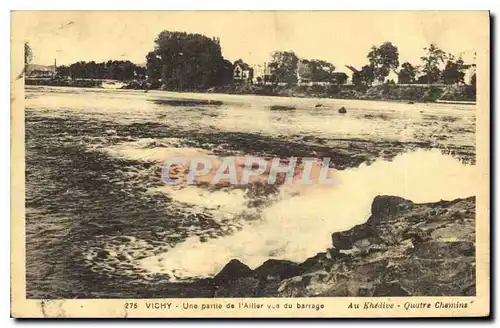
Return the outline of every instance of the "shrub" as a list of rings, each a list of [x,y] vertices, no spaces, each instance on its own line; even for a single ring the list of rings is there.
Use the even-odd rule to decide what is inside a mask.
[[[310,92],[313,94],[324,94],[325,92],[325,88],[323,86],[319,85],[312,85],[310,88]]]

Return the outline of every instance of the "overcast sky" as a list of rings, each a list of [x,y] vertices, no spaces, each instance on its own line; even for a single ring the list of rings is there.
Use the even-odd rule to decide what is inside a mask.
[[[339,70],[344,71],[344,64],[359,67],[367,63],[366,56],[372,45],[377,45],[389,40],[399,48],[400,62],[408,61],[419,65],[419,58],[423,53],[422,48],[434,41],[444,50],[464,57],[465,61],[471,61],[477,46],[487,38],[487,31],[476,28],[479,20],[485,17],[485,13],[449,12],[251,12],[88,12],[21,12],[23,34],[33,49],[36,64],[52,65],[56,57],[58,64],[70,64],[77,61],[129,60],[136,63],[144,63],[147,52],[153,49],[155,36],[162,30],[194,32],[220,38],[223,56],[232,61],[241,58],[248,63],[254,65],[269,61],[271,53],[276,50],[293,50],[300,58],[320,59],[332,62]]]

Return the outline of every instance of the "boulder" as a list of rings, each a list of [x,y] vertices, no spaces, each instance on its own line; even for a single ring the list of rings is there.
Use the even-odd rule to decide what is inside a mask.
[[[468,241],[437,242],[432,241],[428,242],[418,243],[415,247],[413,254],[414,257],[419,258],[439,260],[440,259],[448,259],[475,256],[475,248],[473,243]]]
[[[404,288],[399,281],[392,281],[394,282],[384,283],[380,284],[375,287],[374,294],[378,296],[378,297],[393,296],[411,296],[409,291]]]
[[[372,203],[371,210],[372,216],[380,218],[391,218],[395,215],[404,211],[411,209],[414,203],[401,197],[393,196],[376,196]]]
[[[285,297],[340,296],[357,297],[365,296],[378,297],[405,296],[475,296],[475,197],[433,203],[417,204],[403,198],[394,196],[376,196],[372,204],[371,215],[365,223],[357,225],[348,230],[332,234],[332,247],[325,253],[320,253],[299,265],[304,269],[304,273],[282,281],[277,294]]]
[[[260,266],[254,270],[255,275],[261,279],[270,280],[281,280],[302,274],[302,270],[297,263],[291,261],[270,259],[265,262]]]
[[[345,107],[341,107],[338,111],[340,114],[344,114],[348,112],[347,111]]]
[[[113,136],[117,135],[117,131],[112,129],[107,129],[109,130],[105,130],[104,133],[105,134],[109,136]]]
[[[332,264],[332,258],[331,254],[335,254],[338,253],[338,250],[329,249],[328,252],[321,252],[312,257],[308,258],[302,263],[299,266],[304,273],[315,272],[315,271],[324,270]]]
[[[249,277],[254,275],[254,272],[246,265],[236,259],[233,259],[227,263],[224,267],[212,280],[217,284],[232,281],[238,280],[240,278]]]
[[[257,278],[251,277],[244,277],[229,282],[216,287],[214,294],[214,297],[225,297],[240,298],[255,297],[259,295],[260,286],[260,282]]]
[[[357,225],[348,230],[332,233],[332,247],[311,257],[299,264],[290,261],[270,259],[254,270],[234,258],[212,280],[215,297],[385,297],[408,296],[474,296],[476,292],[475,273],[475,197],[432,203],[418,204],[400,197],[392,196],[376,196],[371,207],[371,215],[365,223]]]

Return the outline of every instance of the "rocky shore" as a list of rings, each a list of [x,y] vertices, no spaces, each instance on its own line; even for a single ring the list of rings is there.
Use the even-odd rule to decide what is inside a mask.
[[[301,86],[287,85],[282,86],[274,85],[231,85],[211,88],[205,91],[211,93],[240,94],[250,94],[270,96],[291,97],[296,97],[348,99],[407,102],[412,103],[421,103],[445,101],[457,102],[459,103],[468,102],[472,104],[476,102],[476,87],[469,85],[428,85],[416,84],[412,85],[386,84],[358,88],[352,85],[333,86],[325,86],[315,85],[309,86],[299,85]]]
[[[475,197],[433,203],[417,204],[403,198],[392,196],[377,196],[372,203],[371,214],[367,221],[348,230],[332,234],[332,247],[301,263],[270,259],[254,270],[234,258],[209,282],[213,287],[213,297],[313,297],[317,296],[330,297],[367,296],[475,296]]]

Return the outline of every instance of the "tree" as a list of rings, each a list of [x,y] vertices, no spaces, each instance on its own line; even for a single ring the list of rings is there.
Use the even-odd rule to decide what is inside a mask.
[[[34,57],[32,49],[28,42],[24,42],[24,65],[23,72],[20,73],[18,77],[18,79],[22,78],[24,74],[27,74],[28,72],[29,65],[30,65]]]
[[[57,76],[64,77],[79,78],[102,79],[111,79],[125,81],[135,79],[144,79],[146,72],[146,68],[140,67],[129,61],[112,61],[110,60],[107,62],[96,63],[95,61],[88,62],[82,61],[74,63],[69,66],[62,65],[57,68]]]
[[[65,77],[70,76],[70,67],[65,65],[59,65],[61,66],[57,66],[56,71],[56,76],[61,77]]]
[[[307,66],[307,69],[303,77],[315,82],[332,82],[334,78],[333,74],[335,70],[335,66],[328,62],[322,60],[318,60],[312,59],[314,60],[304,61]]]
[[[159,76],[164,87],[168,89],[184,90],[187,89],[205,89],[222,83],[224,74],[220,71],[227,71],[227,64],[222,56],[221,51],[220,43],[218,39],[209,37],[199,34],[190,34],[183,32],[173,32],[164,30],[160,33],[155,40],[155,46],[153,51],[146,56],[147,62],[148,79],[153,80]]]
[[[440,77],[441,71],[438,66],[445,61],[446,53],[438,47],[433,43],[428,47],[424,48],[427,54],[419,59],[423,61],[422,71],[425,75],[425,79],[427,80],[427,85],[438,81]]]
[[[333,79],[332,77],[332,82],[338,85],[342,85],[346,83],[348,80],[348,76],[346,73],[342,72],[334,72],[333,74],[332,72]]]
[[[399,65],[399,55],[398,48],[390,42],[385,42],[378,47],[372,46],[371,50],[367,57],[369,59],[370,65],[373,68],[374,78],[381,82],[384,82],[386,77],[388,76],[391,70],[396,70]]]
[[[411,63],[407,62],[406,62],[401,65],[401,69],[398,73],[398,84],[410,84],[415,83],[416,73],[417,75],[417,68],[412,65]]]
[[[354,73],[353,74],[352,80],[354,85],[358,87],[370,87],[375,79],[374,69],[373,67],[369,65],[364,65],[361,70]]]
[[[232,83],[233,81],[233,64],[228,60],[224,59],[222,62],[221,67],[218,69],[217,74],[217,81],[219,85],[227,85]]]
[[[28,42],[25,42],[24,45],[24,59],[25,67],[27,68],[28,65],[31,64],[32,61],[34,57],[31,47]]]
[[[463,60],[460,58],[456,59],[453,55],[449,54],[448,57],[445,68],[442,72],[442,77],[445,84],[449,84],[462,83],[464,82],[465,72],[464,73],[465,68]]]
[[[271,70],[271,80],[276,82],[297,83],[297,76],[296,72],[298,63],[298,58],[293,51],[277,51],[273,53],[271,62],[269,63],[269,67]]]

